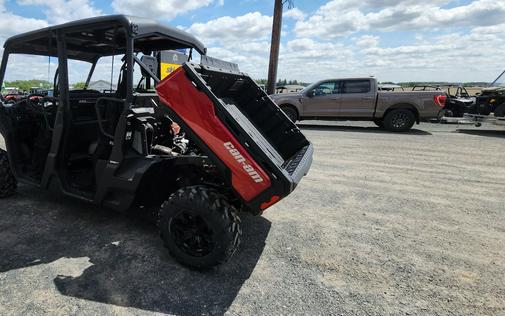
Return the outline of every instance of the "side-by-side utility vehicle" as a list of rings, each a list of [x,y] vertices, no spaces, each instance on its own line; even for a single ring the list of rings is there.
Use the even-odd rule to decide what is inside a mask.
[[[238,212],[247,212],[258,215],[291,193],[309,169],[312,161],[313,147],[300,131],[251,78],[240,72],[237,65],[208,57],[204,45],[190,34],[146,19],[126,16],[108,16],[77,21],[30,32],[9,38],[6,42],[0,70],[0,86],[9,71],[9,62],[15,54],[46,56],[40,60],[56,60],[53,94],[36,97],[28,96],[12,104],[0,104],[0,197],[12,196],[19,181],[121,211],[132,210],[143,212],[158,209],[158,225],[163,242],[177,261],[193,268],[205,269],[226,261],[239,246],[241,231]],[[103,58],[121,63],[116,90],[69,89],[69,77],[89,66],[88,85],[96,66]],[[160,81],[158,53],[167,50],[185,50],[190,60]],[[193,63],[194,56],[200,56],[201,62]],[[102,72],[113,67],[96,67]]]
[[[494,113],[494,116],[501,118],[505,117],[505,70],[487,87],[482,89],[481,93],[477,94],[476,101],[475,109],[469,113],[473,114],[484,115],[489,115],[490,113]]]

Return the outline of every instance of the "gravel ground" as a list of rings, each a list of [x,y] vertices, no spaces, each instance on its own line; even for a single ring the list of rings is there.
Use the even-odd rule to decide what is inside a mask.
[[[37,315],[104,314],[137,315],[159,313],[191,315],[202,314],[258,315],[301,314],[366,315],[505,315],[505,132],[451,125],[422,124],[409,134],[391,134],[380,130],[367,123],[309,124],[300,125],[315,146],[314,166],[293,194],[267,211],[263,217],[247,217],[243,218],[245,238],[240,252],[227,264],[207,273],[192,272],[176,264],[162,246],[154,226],[139,219],[118,214],[22,185],[18,196],[0,201],[0,315]]]

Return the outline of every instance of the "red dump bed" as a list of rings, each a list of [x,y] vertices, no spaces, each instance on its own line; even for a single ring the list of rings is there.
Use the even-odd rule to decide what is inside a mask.
[[[165,109],[173,118],[181,123],[188,134],[223,170],[238,197],[243,201],[244,205],[254,212],[261,212],[292,192],[300,180],[309,170],[312,160],[312,145],[299,130],[258,86],[245,74],[231,70],[225,70],[187,63],[158,84],[156,89]]]

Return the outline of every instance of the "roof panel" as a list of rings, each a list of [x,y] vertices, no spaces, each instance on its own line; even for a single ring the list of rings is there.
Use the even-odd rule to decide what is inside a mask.
[[[54,55],[55,46],[51,49],[50,45],[55,45],[54,40],[50,41],[51,36],[55,37],[57,33],[62,32],[66,34],[68,44],[73,46],[68,53],[68,58],[91,61],[98,57],[116,54],[120,51],[125,50],[123,37],[127,34],[134,38],[150,37],[155,35],[162,38],[139,49],[150,48],[168,49],[185,48],[194,48],[202,55],[206,55],[206,48],[200,41],[190,34],[182,30],[158,23],[152,19],[121,15],[110,15],[106,16],[84,19],[45,28],[17,35],[10,38],[5,42],[4,47],[7,51],[14,53],[45,55]],[[76,50],[75,46],[82,47],[82,51]],[[45,41],[48,45],[42,45]]]

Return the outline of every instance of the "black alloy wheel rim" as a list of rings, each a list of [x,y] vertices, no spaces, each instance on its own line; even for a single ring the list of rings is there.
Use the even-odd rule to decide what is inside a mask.
[[[392,125],[396,128],[403,128],[407,123],[409,118],[407,114],[402,112],[398,112],[400,113],[395,113],[392,118]]]
[[[197,257],[203,257],[211,253],[214,249],[213,232],[206,223],[202,216],[192,214],[187,211],[181,211],[173,218],[171,220],[169,224],[169,231],[172,238],[179,249],[190,256]]]

